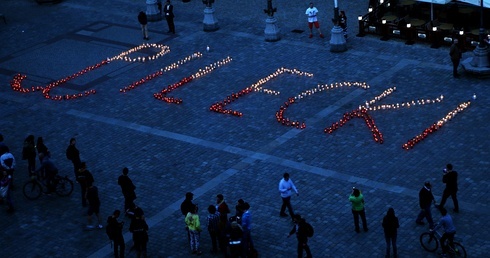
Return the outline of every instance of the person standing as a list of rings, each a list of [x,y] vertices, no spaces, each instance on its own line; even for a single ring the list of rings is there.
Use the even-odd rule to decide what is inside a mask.
[[[383,219],[382,224],[384,230],[384,234],[386,243],[386,253],[385,257],[388,258],[390,257],[390,241],[393,248],[393,250],[394,258],[397,258],[397,247],[396,243],[397,237],[397,230],[399,227],[399,221],[397,217],[395,216],[395,212],[393,208],[389,208],[386,215]]]
[[[143,35],[143,39],[145,40],[149,40],[148,33],[147,24],[148,22],[146,13],[142,11],[140,11],[138,17],[138,22],[140,23]]]
[[[184,218],[186,217],[188,213],[193,211],[194,205],[192,201],[193,199],[193,193],[191,192],[187,192],[185,196],[185,200],[181,203],[180,210],[181,208],[181,213],[183,214]],[[190,234],[189,229],[186,224],[186,228],[185,229],[187,233],[188,239],[189,244],[190,242]]]
[[[294,212],[290,202],[292,193],[291,189],[292,190],[294,190],[299,197],[299,193],[293,182],[290,178],[290,177],[289,173],[284,173],[282,178],[279,183],[279,190],[282,200],[282,204],[280,212],[280,217],[285,217],[289,216],[285,213],[286,206],[287,207],[292,220],[294,220]]]
[[[435,203],[435,200],[431,190],[431,186],[430,182],[425,182],[423,187],[419,192],[419,205],[421,209],[417,217],[416,222],[419,225],[424,225],[423,219],[426,218],[429,224],[429,228],[432,229],[434,225],[431,212],[431,207],[432,203]]]
[[[243,232],[242,247],[243,245],[243,257],[248,257],[249,252],[250,252],[255,249],[254,248],[253,239],[252,241],[251,232],[252,227],[251,224],[251,215],[250,210],[249,212],[250,207],[249,203],[245,202],[243,205],[243,213],[242,218],[241,225]]]
[[[134,208],[134,200],[137,198],[135,192],[136,187],[135,186],[132,181],[128,176],[129,171],[127,167],[124,167],[122,171],[122,175],[120,175],[118,179],[118,183],[120,186],[125,200],[124,207],[125,213],[127,213],[133,206]]]
[[[368,230],[365,213],[365,207],[363,194],[361,193],[359,189],[355,188],[354,187],[350,196],[349,195],[349,200],[352,204],[352,212],[354,220],[355,227],[355,231],[360,234],[359,223],[359,216],[361,217],[364,231],[367,232]]]
[[[343,32],[344,38],[347,39],[347,18],[345,12],[346,11],[340,11],[339,18],[339,26],[342,28]]]
[[[49,153],[49,151],[46,145],[44,144],[43,137],[38,137],[37,140],[36,145],[36,149],[39,156],[40,153],[44,153],[44,156],[50,156]],[[40,162],[43,162],[41,161],[43,160],[39,159]]]
[[[226,227],[228,222],[228,215],[230,212],[230,210],[227,204],[224,199],[224,197],[221,193],[216,196],[216,203],[217,201],[216,208],[217,212],[218,210],[219,216],[219,224],[218,224],[220,233],[221,232],[225,232]],[[226,239],[224,235],[219,235],[219,245],[222,251],[226,245]]]
[[[6,201],[8,206],[7,212],[14,212],[14,208],[13,203],[11,197],[11,191],[10,187],[11,181],[11,176],[6,172],[8,171],[5,170],[1,171],[0,184],[0,199],[1,199]]]
[[[70,143],[66,150],[66,158],[72,162],[74,167],[74,172],[76,178],[77,171],[80,169],[81,163],[79,150],[76,147],[76,140],[75,138],[71,138],[70,141]]]
[[[46,182],[47,190],[46,194],[50,194],[51,192],[55,191],[55,189],[53,181],[55,177],[58,173],[58,169],[55,165],[50,159],[51,158],[43,153],[39,153],[39,157],[41,160],[41,165],[38,169],[34,171],[34,173],[40,175],[38,174],[42,173],[42,177],[41,178]]]
[[[458,39],[454,39],[453,43],[450,48],[450,52],[449,55],[450,55],[453,66],[453,77],[455,78],[457,78],[461,75],[459,75],[457,70],[459,66],[461,58],[462,58],[462,52],[458,45]]]
[[[163,10],[169,29],[167,33],[170,33],[175,34],[174,18],[173,9],[173,5],[171,5],[170,0],[167,0]]]
[[[200,250],[200,239],[201,225],[198,213],[198,206],[194,204],[192,211],[187,214],[185,218],[185,222],[189,230],[190,236],[190,247],[193,255],[194,254],[201,255],[202,253]]]
[[[447,239],[449,241],[448,242],[452,244],[454,237],[456,233],[456,229],[453,222],[452,217],[448,214],[446,209],[442,207],[440,207],[440,211],[442,216],[441,218],[433,230],[436,230],[441,227],[443,228],[444,232],[440,240],[442,250],[441,257],[448,257],[446,256],[447,250],[447,246],[445,243]]]
[[[86,197],[89,186],[93,184],[94,180],[94,179],[91,173],[86,168],[86,164],[85,162],[81,162],[80,167],[76,174],[76,180],[80,185],[81,189],[82,201],[82,206],[85,207],[87,206],[87,201]]]
[[[11,191],[12,190],[14,186],[13,182],[14,178],[13,176],[15,171],[16,166],[16,162],[15,158],[6,145],[4,148],[4,152],[0,157],[0,170],[5,170],[10,177],[9,187]]]
[[[444,207],[446,200],[450,195],[452,199],[454,204],[454,208],[453,211],[455,212],[459,212],[459,205],[457,197],[458,186],[457,185],[458,174],[455,170],[454,172],[452,164],[447,164],[445,169],[444,170],[443,181],[446,185],[445,190],[444,188],[443,195],[441,201],[439,205],[440,207]]]
[[[291,235],[296,234],[298,242],[297,249],[297,257],[299,258],[303,258],[303,251],[305,251],[307,256],[305,257],[309,258],[313,257],[312,256],[310,249],[308,245],[308,240],[307,225],[306,220],[302,218],[298,213],[294,217],[294,222],[295,224],[293,228],[290,232],[287,237],[289,238]]]
[[[103,228],[103,225],[101,224],[100,211],[100,205],[101,205],[98,192],[98,188],[91,183],[88,183],[88,190],[87,188],[86,198],[88,202],[87,221],[87,229],[92,229],[96,228],[92,225],[92,215],[95,214],[97,218],[98,226],[99,230]]]
[[[135,214],[135,216],[130,225],[129,230],[133,235],[134,249],[135,249],[137,253],[137,257],[140,258],[142,255],[144,258],[148,257],[147,256],[148,230],[149,228],[144,218]]]
[[[4,141],[4,138],[2,134],[0,132],[0,156],[4,154],[5,152],[5,150],[7,146]]]
[[[35,145],[35,139],[34,135],[30,135],[25,138],[23,145],[22,156],[22,160],[27,160],[28,164],[28,174],[30,175],[35,169],[36,157],[37,155]]]
[[[309,7],[310,8],[307,8],[305,13],[308,17],[308,25],[310,32],[309,38],[312,38],[313,36],[312,32],[313,28],[314,25],[322,39],[324,36],[321,32],[319,23],[317,17],[318,9],[315,7],[314,6],[313,2],[310,2]]]
[[[218,252],[218,242],[219,242],[221,238],[221,231],[219,227],[220,217],[220,213],[216,211],[216,207],[213,205],[209,205],[208,210],[209,213],[207,217],[207,227],[210,237],[212,241],[212,248],[211,253],[213,254],[217,254]],[[226,248],[222,246],[220,241],[220,249]]]
[[[120,215],[120,211],[119,210],[115,210],[112,215],[108,217],[107,222],[107,226],[106,230],[110,233],[111,239],[114,243],[114,257],[117,258],[124,258],[125,247],[125,243],[123,235],[122,230],[124,223],[125,222],[120,222],[116,219],[118,219]]]

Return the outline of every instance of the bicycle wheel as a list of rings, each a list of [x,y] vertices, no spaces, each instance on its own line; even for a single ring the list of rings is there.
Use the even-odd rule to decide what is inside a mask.
[[[420,234],[420,242],[423,248],[427,251],[431,252],[435,252],[437,249],[439,245],[439,242],[434,234],[427,232]]]
[[[467,258],[465,249],[460,243],[454,242],[453,242],[454,247],[453,249],[450,245],[448,248],[448,253],[450,257],[459,257],[466,258],[466,256]]]
[[[30,200],[34,200],[39,198],[41,196],[42,192],[42,187],[38,182],[34,181],[28,181],[30,182],[26,182],[23,187],[23,193],[26,198]]]
[[[72,193],[73,189],[73,182],[67,178],[58,178],[57,180],[55,192],[60,196],[68,196]]]

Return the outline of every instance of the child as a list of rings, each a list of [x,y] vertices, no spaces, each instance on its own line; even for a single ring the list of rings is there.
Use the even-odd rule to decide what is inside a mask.
[[[198,213],[198,206],[194,204],[192,211],[187,214],[185,218],[185,222],[189,230],[190,234],[190,245],[192,253],[193,254],[197,254],[199,255],[203,253],[199,250],[200,242],[199,244],[200,238],[201,226]]]
[[[209,205],[208,210],[209,214],[207,218],[208,226],[207,224],[208,229],[212,242],[212,253],[215,254],[218,252],[217,245],[217,241],[220,237],[219,223],[220,217],[219,212],[216,211],[216,207],[213,205]],[[220,242],[220,247],[223,248],[221,244]]]

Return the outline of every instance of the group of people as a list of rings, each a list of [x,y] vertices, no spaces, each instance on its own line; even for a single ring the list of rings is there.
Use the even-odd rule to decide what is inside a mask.
[[[231,211],[222,194],[216,195],[216,203],[208,206],[207,224],[206,226],[212,242],[211,254],[217,254],[221,253],[226,257],[238,258],[254,257],[254,253],[256,253],[251,235],[252,226],[251,221],[250,204],[240,199],[235,206],[235,215],[228,217]],[[192,254],[201,255],[200,244],[200,234],[202,230],[200,219],[198,213],[198,205],[193,203],[193,193],[188,192],[180,208],[185,222],[188,240]]]
[[[174,15],[173,10],[173,6],[170,2],[170,0],[166,0],[166,4],[162,7],[162,5],[160,1],[158,1],[157,6],[158,4],[159,14],[161,15],[163,14],[167,22],[168,28],[168,32],[166,33],[170,33],[175,34]],[[141,11],[140,11],[137,17],[139,23],[140,23],[144,40],[149,40],[148,31],[148,18],[145,12]]]

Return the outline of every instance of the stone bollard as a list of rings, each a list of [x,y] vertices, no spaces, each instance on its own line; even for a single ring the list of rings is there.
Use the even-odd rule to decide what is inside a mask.
[[[264,31],[265,37],[265,41],[272,42],[274,42],[280,40],[280,30],[276,24],[277,20],[276,18],[272,17],[268,17],[266,20],[266,27]]]

